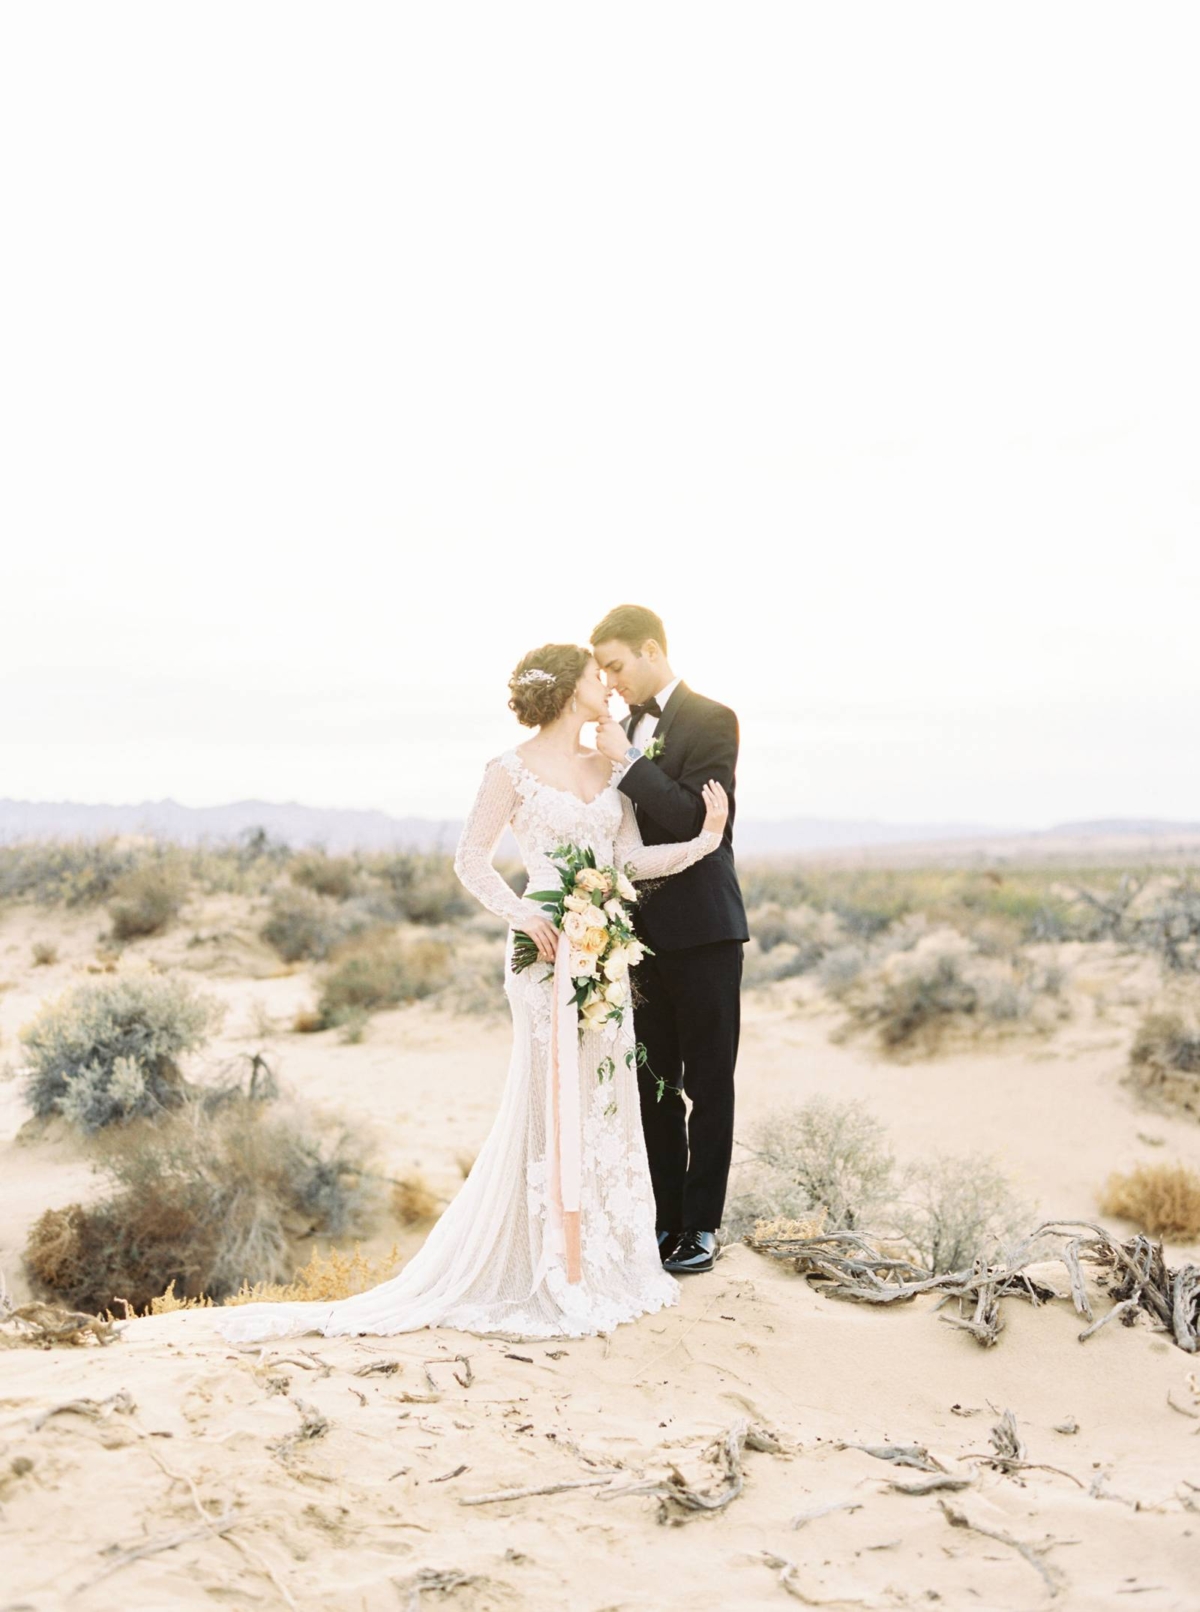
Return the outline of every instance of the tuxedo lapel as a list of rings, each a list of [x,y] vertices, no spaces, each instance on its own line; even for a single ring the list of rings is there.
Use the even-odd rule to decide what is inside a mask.
[[[676,719],[690,692],[686,683],[680,680],[667,702],[656,726],[654,737],[665,746],[670,730]]]

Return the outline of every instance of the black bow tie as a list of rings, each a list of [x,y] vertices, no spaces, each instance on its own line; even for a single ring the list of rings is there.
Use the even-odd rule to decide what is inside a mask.
[[[652,696],[649,700],[641,704],[636,704],[630,707],[631,730],[636,727],[641,718],[648,714],[658,718],[662,713],[661,708],[656,698]]]

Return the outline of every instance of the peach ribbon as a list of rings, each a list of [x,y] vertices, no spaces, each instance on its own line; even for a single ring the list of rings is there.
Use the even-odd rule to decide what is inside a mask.
[[[550,1161],[550,1204],[555,1225],[561,1234],[567,1278],[571,1284],[581,1280],[580,1239],[580,1214],[582,1155],[579,1070],[578,1014],[570,970],[570,942],[560,931],[556,949],[552,989],[550,1083],[548,1146]]]

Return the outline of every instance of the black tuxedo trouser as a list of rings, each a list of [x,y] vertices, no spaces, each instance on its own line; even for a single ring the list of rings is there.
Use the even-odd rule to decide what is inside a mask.
[[[743,942],[724,940],[645,957],[635,972],[640,999],[634,1008],[634,1036],[646,1047],[647,1061],[638,1073],[642,1115],[659,1230],[701,1229],[714,1231],[721,1225],[732,1150],[734,1113],[734,1073],[739,1037]],[[668,1082],[661,1099],[657,1101],[655,1075]],[[680,1087],[693,1105],[688,1116]]]

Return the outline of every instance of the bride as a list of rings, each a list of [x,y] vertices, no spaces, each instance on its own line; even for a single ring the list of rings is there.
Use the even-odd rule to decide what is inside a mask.
[[[655,1208],[640,1114],[632,1005],[627,1003],[622,1023],[578,1029],[567,968],[568,944],[537,904],[516,894],[491,864],[495,847],[506,826],[514,832],[532,891],[558,887],[558,872],[548,858],[564,842],[593,849],[598,866],[613,865],[636,880],[676,874],[720,845],[728,804],[719,783],[704,789],[707,812],[701,834],[685,844],[643,845],[630,800],[615,786],[624,766],[579,743],[582,727],[607,715],[609,693],[590,651],[573,645],[546,645],[525,655],[510,680],[510,708],[535,737],[489,761],[455,854],[455,872],[469,891],[510,926],[505,949],[505,988],[514,1022],[511,1059],[498,1113],[470,1174],[417,1253],[397,1276],[368,1291],[335,1301],[254,1303],[217,1310],[216,1328],[230,1342],[256,1341],[315,1331],[327,1335],[399,1333],[434,1326],[502,1336],[550,1338],[590,1336],[678,1301],[678,1282],[662,1269],[655,1228]],[[514,930],[525,931],[537,945],[539,960],[517,975],[511,969]]]

